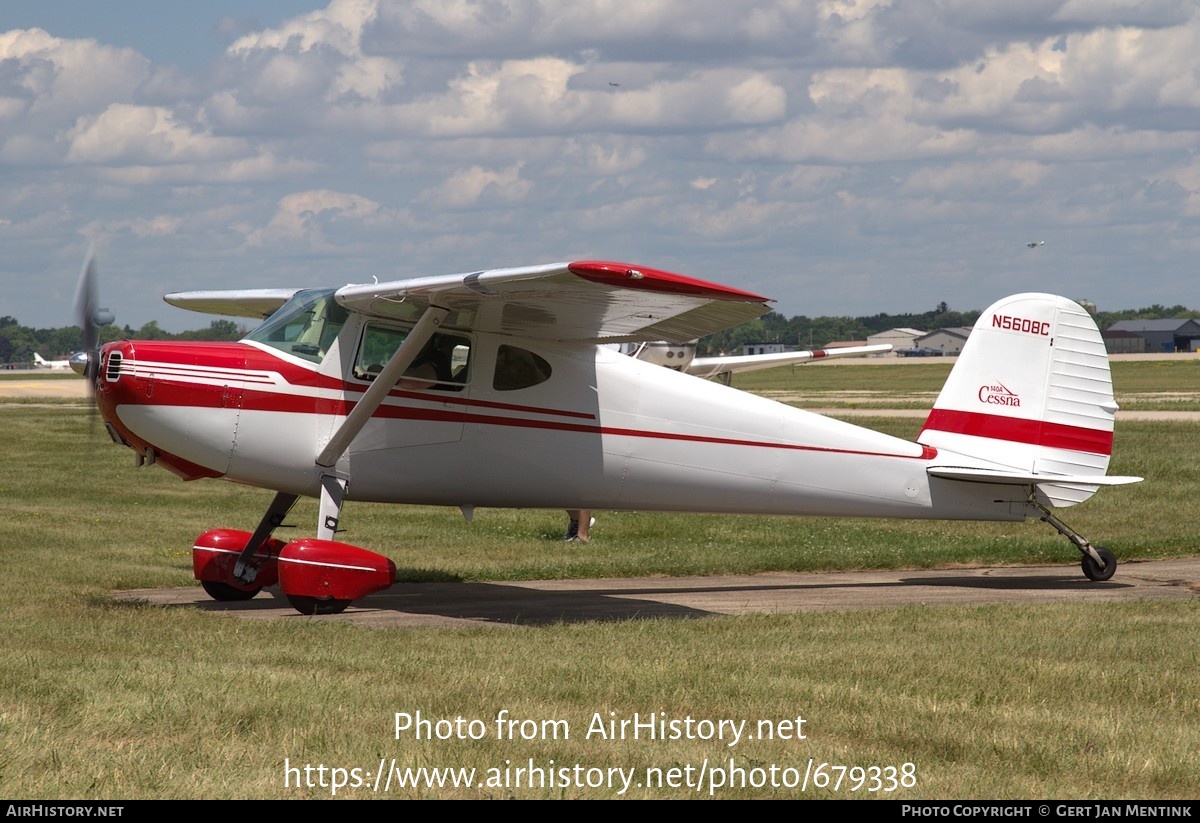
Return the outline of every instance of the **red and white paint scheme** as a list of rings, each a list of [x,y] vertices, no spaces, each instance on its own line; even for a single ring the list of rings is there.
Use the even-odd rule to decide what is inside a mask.
[[[1104,345],[1088,313],[1069,299],[1028,293],[1001,300],[983,313],[916,443],[787,406],[621,353],[617,344],[688,341],[769,311],[766,297],[641,266],[590,260],[315,290],[279,289],[176,293],[165,297],[173,305],[216,314],[267,318],[240,343],[113,342],[78,363],[93,383],[96,402],[113,439],[134,450],[140,463],[163,465],[186,480],[221,477],[278,492],[255,532],[213,529],[195,542],[195,574],[216,599],[243,599],[274,583],[304,613],[328,613],[389,584],[395,568],[386,557],[335,541],[342,505],[353,500],[455,506],[468,518],[477,506],[1021,521],[1031,516],[1046,520],[1078,546],[1087,578],[1105,581],[1115,571],[1115,557],[1067,528],[1049,509],[1085,501],[1099,486],[1135,482],[1141,478],[1107,476],[1116,410]],[[321,500],[316,537],[283,543],[270,535],[301,495]]]

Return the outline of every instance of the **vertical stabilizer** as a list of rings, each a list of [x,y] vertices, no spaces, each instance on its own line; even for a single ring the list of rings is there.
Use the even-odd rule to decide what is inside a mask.
[[[1088,312],[1068,298],[1030,292],[1002,299],[982,312],[918,438],[919,443],[971,458],[971,466],[1043,476],[1104,477],[1110,460],[1116,411],[1106,350],[1097,326]],[[1063,506],[1085,501],[1095,490],[1095,486],[1041,483],[1037,489],[1054,505]]]

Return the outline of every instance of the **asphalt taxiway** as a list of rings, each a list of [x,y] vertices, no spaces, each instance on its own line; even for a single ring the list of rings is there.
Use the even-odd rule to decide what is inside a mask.
[[[724,615],[835,611],[922,606],[1074,602],[1109,602],[1155,599],[1192,599],[1200,597],[1200,557],[1157,561],[1130,561],[1119,565],[1114,579],[1104,582],[1087,581],[1077,564],[1055,566],[819,573],[774,573],[740,576],[556,580],[509,582],[472,582],[400,583],[383,592],[363,598],[338,615],[302,616],[285,599],[266,590],[250,601],[223,604],[209,599],[200,587],[115,591],[116,600],[167,607],[195,608],[241,618],[336,621],[373,627],[453,627],[486,626],[514,628],[563,623],[671,618],[684,619]]]

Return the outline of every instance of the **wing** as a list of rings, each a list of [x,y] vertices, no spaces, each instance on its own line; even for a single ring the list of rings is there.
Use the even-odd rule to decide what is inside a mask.
[[[174,306],[194,311],[218,315],[244,317],[263,319],[271,315],[301,289],[241,289],[243,290],[200,291],[178,292],[165,295],[164,300]]]
[[[413,322],[431,305],[450,310],[444,325],[519,336],[568,341],[615,342],[664,340],[683,343],[769,312],[769,299],[747,292],[659,270],[613,262],[585,261],[493,270],[368,285],[345,286],[336,292],[336,300],[348,309],[374,317]]]
[[[889,344],[872,345],[804,351],[735,356],[695,358],[686,369],[686,373],[705,378],[710,378],[721,374],[753,371],[815,360],[851,356],[859,356],[890,351],[893,347]]]

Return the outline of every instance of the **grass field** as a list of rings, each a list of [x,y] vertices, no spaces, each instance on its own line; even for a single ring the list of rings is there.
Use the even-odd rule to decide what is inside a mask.
[[[646,785],[719,764],[735,784],[710,790],[721,798],[1064,799],[1194,799],[1200,793],[1199,606],[1193,601],[1134,604],[909,608],[836,613],[453,629],[365,629],[322,621],[249,621],[197,610],[120,604],[109,595],[115,589],[192,585],[189,548],[196,534],[215,525],[249,528],[261,514],[270,493],[220,482],[183,483],[163,470],[133,468],[132,454],[89,432],[86,411],[70,405],[0,404],[5,472],[0,486],[9,525],[0,541],[0,634],[0,795],[10,798],[323,798],[335,779],[372,782],[379,768],[475,768],[477,788],[341,786],[337,797],[516,798],[706,797],[711,787]],[[357,505],[346,507],[347,539],[390,555],[411,579],[474,580],[1038,563],[1078,566],[1077,554],[1045,524],[975,524],[599,513],[600,523],[588,547],[561,543],[562,512],[485,510],[466,524],[454,509]],[[1120,558],[1195,556],[1200,529],[1196,422],[1119,424],[1111,472],[1146,476],[1142,485],[1107,490],[1067,513],[1071,525],[1112,547]],[[605,739],[595,723],[631,719],[742,721],[759,738],[758,720],[770,721],[775,739]],[[1191,371],[1145,379],[1128,397],[1190,390]],[[840,785],[792,787],[810,764],[847,768]],[[517,768],[567,769],[554,785],[514,786]],[[855,421],[911,438],[920,421],[878,418]],[[396,716],[419,713],[435,740],[396,730]],[[526,722],[501,739],[495,720],[501,711]],[[1114,371],[1118,392],[1143,376]],[[315,509],[291,517],[298,525],[315,521]]]

